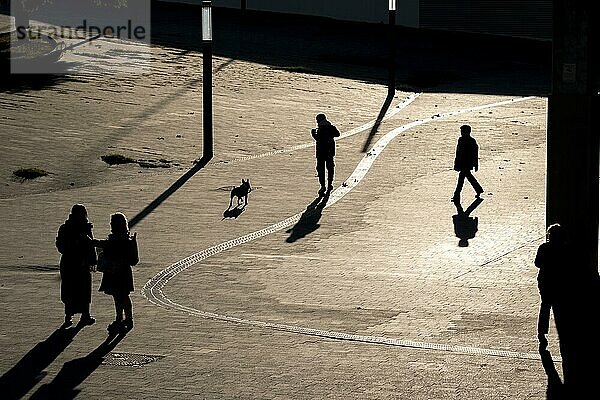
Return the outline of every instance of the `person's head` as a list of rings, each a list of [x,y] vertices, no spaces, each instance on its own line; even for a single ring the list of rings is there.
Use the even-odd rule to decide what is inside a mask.
[[[128,223],[126,218],[124,214],[120,213],[116,213],[111,215],[110,225],[111,227],[111,232],[115,234],[127,234],[129,230],[128,227]]]
[[[564,230],[560,224],[556,223],[554,223],[549,226],[546,231],[546,238],[548,242],[554,243],[558,243],[563,241],[564,239]]]
[[[84,205],[80,204],[77,204],[73,205],[70,213],[70,217],[75,220],[80,221],[87,221],[87,211]]]
[[[322,121],[326,120],[326,115],[322,113],[320,113],[316,115],[316,119],[317,123],[318,123]]]
[[[471,127],[468,125],[462,125],[460,128],[461,135],[464,136],[469,136],[471,132]]]

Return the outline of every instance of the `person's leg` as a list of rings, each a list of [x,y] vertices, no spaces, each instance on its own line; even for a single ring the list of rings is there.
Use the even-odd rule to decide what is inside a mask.
[[[321,158],[317,158],[316,170],[317,170],[318,177],[321,188],[320,191],[324,191],[325,189],[325,160]]]
[[[540,345],[540,350],[545,350],[548,344],[546,336],[549,331],[549,323],[550,317],[551,303],[543,298],[542,299],[539,311],[538,322],[537,326],[538,334],[538,338]]]
[[[327,158],[326,165],[327,163],[328,181],[328,189],[330,192],[333,188],[334,171],[335,165],[333,157],[332,157],[328,159]]]
[[[458,176],[457,185],[453,196],[453,200],[457,200],[460,198],[460,194],[464,185],[465,173],[464,171],[460,171]]]
[[[122,301],[120,297],[116,295],[113,295],[113,297],[115,308],[115,321],[121,322],[123,318],[123,306]]]
[[[466,171],[465,175],[468,180],[472,186],[478,197],[482,192],[483,194],[483,189],[476,179],[470,171]]]
[[[123,305],[125,316],[124,325],[127,330],[131,330],[133,327],[132,305],[132,304],[131,300],[129,296],[130,295],[125,295],[123,299]]]
[[[65,303],[65,313],[64,326],[68,326],[72,325],[72,318],[74,314],[73,310],[72,312],[72,307],[69,303]]]
[[[108,325],[107,329],[109,333],[116,333],[121,327],[123,316],[123,306],[121,298],[117,295],[113,293],[113,298],[115,310],[115,320]]]

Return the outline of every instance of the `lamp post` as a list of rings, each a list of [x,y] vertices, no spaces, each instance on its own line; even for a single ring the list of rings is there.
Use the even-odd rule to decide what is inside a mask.
[[[202,1],[202,34],[203,56],[203,153],[202,157],[206,162],[213,157],[213,127],[212,98],[212,41],[213,37],[212,32],[212,8],[211,1]]]
[[[395,47],[396,43],[395,39],[396,11],[396,0],[389,0],[388,14],[389,20],[389,73],[388,90],[388,94],[392,95],[395,94],[395,90],[396,72],[395,62],[396,52]]]

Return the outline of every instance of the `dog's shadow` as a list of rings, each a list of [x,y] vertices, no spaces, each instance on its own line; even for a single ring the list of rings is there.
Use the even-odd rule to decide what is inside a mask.
[[[223,213],[223,220],[226,219],[237,219],[244,211],[246,207],[246,205],[242,206],[238,205],[234,208],[230,208],[226,209]]]

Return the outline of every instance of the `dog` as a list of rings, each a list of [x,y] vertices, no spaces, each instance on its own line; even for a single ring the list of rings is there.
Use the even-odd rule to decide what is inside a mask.
[[[237,205],[239,206],[242,198],[244,198],[244,208],[248,203],[248,195],[252,189],[250,185],[249,179],[242,179],[240,186],[234,187],[231,191],[230,197],[230,201],[228,209],[230,209],[232,205],[233,197],[237,197],[238,201]]]

